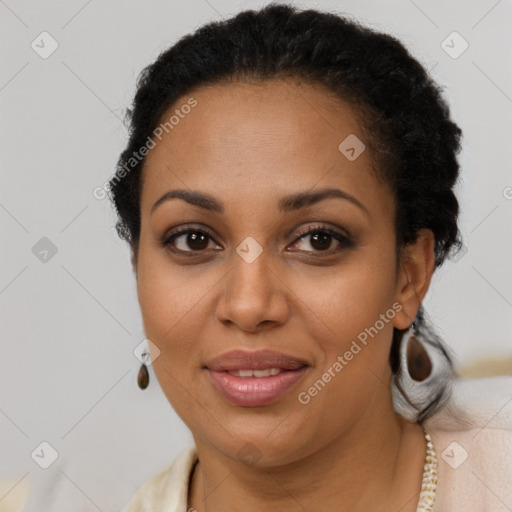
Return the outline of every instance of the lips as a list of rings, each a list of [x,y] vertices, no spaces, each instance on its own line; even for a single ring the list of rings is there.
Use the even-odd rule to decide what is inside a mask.
[[[268,350],[253,352],[249,352],[237,350],[222,355],[209,361],[206,368],[215,389],[231,404],[240,406],[253,407],[269,405],[279,400],[291,390],[304,375],[309,365],[305,360],[277,352]]]
[[[279,352],[267,350],[251,352],[236,350],[217,357],[208,362],[206,367],[214,371],[254,370],[263,370],[273,368],[278,368],[284,370],[295,370],[308,365],[305,360],[287,355]]]
[[[288,371],[280,368],[267,368],[269,369],[255,370],[257,369],[251,370],[253,369],[245,370],[232,370],[228,371],[229,374],[234,376],[246,378],[251,377],[268,377],[278,375],[284,371]]]

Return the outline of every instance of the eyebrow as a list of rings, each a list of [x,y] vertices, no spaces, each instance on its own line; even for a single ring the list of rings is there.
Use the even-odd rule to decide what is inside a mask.
[[[358,199],[346,192],[335,188],[326,188],[311,192],[301,192],[288,195],[281,198],[278,203],[278,208],[280,212],[285,213],[301,209],[328,198],[339,198],[350,202],[361,209],[369,216],[369,211]],[[183,189],[176,189],[167,192],[154,203],[149,214],[152,214],[158,206],[172,199],[181,199],[192,205],[214,213],[223,214],[225,210],[224,204],[212,196],[208,194],[197,191],[191,191]]]

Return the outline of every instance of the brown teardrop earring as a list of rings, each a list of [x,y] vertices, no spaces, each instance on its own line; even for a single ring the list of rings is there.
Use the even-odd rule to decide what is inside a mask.
[[[407,369],[410,376],[414,381],[421,382],[428,378],[432,372],[432,363],[428,354],[428,353],[423,345],[414,334],[409,338],[406,352],[407,362]]]
[[[143,390],[146,389],[149,383],[149,373],[147,368],[145,364],[143,362],[138,373],[138,377],[137,380],[139,388]]]

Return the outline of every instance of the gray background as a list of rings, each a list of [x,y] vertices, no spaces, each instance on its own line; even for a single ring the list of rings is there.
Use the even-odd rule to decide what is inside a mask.
[[[92,190],[108,181],[128,135],[121,119],[133,96],[137,73],[173,42],[205,22],[225,18],[242,9],[264,5],[256,1],[208,0],[167,1],[75,0],[69,1],[0,0],[0,43],[1,165],[0,210],[1,245],[0,284],[1,331],[0,384],[0,480],[8,480],[0,494],[0,507],[9,505],[30,486],[29,510],[62,511],[105,511],[120,510],[142,483],[192,442],[192,437],[164,397],[151,370],[151,386],[142,393],[135,384],[139,364],[132,351],[145,339],[127,245],[118,239],[114,229],[115,217],[107,199],[95,199]],[[350,14],[369,25],[398,36],[444,87],[455,120],[465,132],[461,157],[463,177],[457,191],[462,209],[460,225],[467,251],[438,270],[426,300],[427,309],[461,365],[480,357],[512,356],[512,242],[512,177],[510,153],[512,130],[511,1],[352,0],[295,3]],[[30,46],[46,30],[58,42],[58,49],[45,60]],[[455,30],[470,44],[465,52],[453,59],[441,44]],[[60,455],[48,469],[42,469],[31,456],[35,449],[42,461],[51,451],[39,445],[46,440]],[[43,256],[48,243],[46,236],[58,251]],[[453,52],[461,49],[462,40],[449,41]]]

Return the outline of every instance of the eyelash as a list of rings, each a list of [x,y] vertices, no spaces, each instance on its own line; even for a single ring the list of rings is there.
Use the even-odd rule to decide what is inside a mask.
[[[308,251],[304,251],[310,254],[321,255],[323,254],[330,255],[343,249],[352,248],[355,244],[349,237],[325,225],[319,225],[302,229],[297,233],[297,237],[292,244],[293,245],[306,236],[321,233],[331,235],[334,239],[340,243],[341,247],[334,250],[330,249],[323,251],[318,250]],[[160,245],[164,248],[168,247],[173,242],[179,237],[189,233],[200,233],[208,236],[211,240],[215,240],[211,233],[207,230],[203,229],[192,228],[188,225],[175,229],[171,234],[164,235],[160,241]],[[175,253],[189,257],[197,256],[199,254],[205,252],[205,250],[194,251],[194,250],[187,251],[177,250],[173,250]]]

